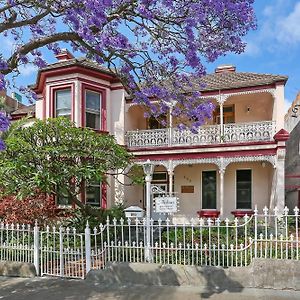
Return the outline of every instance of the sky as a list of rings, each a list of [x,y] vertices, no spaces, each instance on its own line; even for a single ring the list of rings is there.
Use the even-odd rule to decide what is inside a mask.
[[[258,26],[257,30],[248,33],[244,40],[247,42],[246,51],[242,54],[229,54],[212,63],[206,65],[208,73],[214,72],[214,69],[221,64],[232,64],[236,66],[237,71],[244,72],[266,73],[270,74],[287,75],[289,78],[285,90],[285,98],[286,110],[295,98],[300,88],[300,0],[256,0],[254,6],[256,14]],[[32,66],[21,67],[21,74],[16,81],[17,85],[27,85],[35,82],[37,71],[36,67]],[[2,47],[8,51],[11,49],[11,42],[7,39],[3,41]],[[52,54],[48,54],[46,58],[49,63],[56,61]]]
[[[237,71],[246,72],[267,73],[271,74],[286,75],[289,77],[285,89],[285,101],[286,111],[300,90],[300,1],[296,0],[256,0],[254,6],[256,14],[258,27],[256,31],[249,32],[245,39],[247,43],[246,49],[244,53],[239,55],[231,54],[220,58],[212,64],[207,65],[208,72],[213,72],[216,66],[223,64],[232,64],[236,66]]]

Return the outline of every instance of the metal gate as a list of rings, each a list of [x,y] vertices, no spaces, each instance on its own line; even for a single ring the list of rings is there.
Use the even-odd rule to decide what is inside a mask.
[[[85,267],[84,238],[84,234],[78,234],[75,229],[65,228],[61,227],[57,229],[55,226],[51,230],[48,226],[45,231],[40,231],[40,276],[46,275],[63,277],[74,278],[84,278],[86,273]]]

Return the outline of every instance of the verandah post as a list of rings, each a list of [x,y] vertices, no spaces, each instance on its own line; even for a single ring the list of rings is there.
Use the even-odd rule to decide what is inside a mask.
[[[91,243],[90,230],[89,223],[87,222],[85,230],[85,251],[86,269],[86,273],[88,273],[91,269]]]
[[[34,228],[34,253],[33,251],[34,259],[34,265],[36,270],[36,274],[39,275],[39,256],[40,247],[39,242],[39,228],[36,220]]]

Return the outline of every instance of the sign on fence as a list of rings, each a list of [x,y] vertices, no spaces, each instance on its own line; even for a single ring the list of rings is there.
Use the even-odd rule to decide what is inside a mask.
[[[177,211],[177,202],[178,198],[176,197],[156,197],[155,199],[154,197],[155,208],[155,212],[158,213],[176,213]]]

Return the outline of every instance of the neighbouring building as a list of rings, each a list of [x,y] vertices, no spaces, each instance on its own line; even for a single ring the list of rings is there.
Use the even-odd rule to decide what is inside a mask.
[[[292,103],[285,116],[285,129],[290,132],[290,137],[286,144],[286,159],[285,163],[286,187],[286,204],[291,210],[296,206],[300,207],[300,121],[300,93],[298,93],[295,100]]]
[[[204,77],[193,87],[202,91],[202,98],[212,100],[216,106],[213,118],[200,128],[197,134],[186,130],[179,130],[176,126],[179,120],[165,116],[168,123],[174,124],[173,128],[163,128],[155,120],[144,118],[144,108],[133,104],[124,87],[115,75],[104,68],[84,58],[75,58],[66,50],[57,56],[59,61],[42,69],[38,72],[36,83],[32,88],[37,94],[36,117],[42,119],[60,116],[67,116],[79,126],[87,126],[100,132],[108,132],[114,135],[118,143],[127,147],[130,152],[134,154],[137,163],[141,164],[148,160],[155,165],[151,183],[171,193],[176,193],[179,199],[179,211],[171,217],[179,222],[186,218],[198,216],[226,216],[251,214],[256,204],[260,210],[265,206],[284,208],[284,177],[285,143],[289,135],[284,129],[284,87],[287,80],[287,76],[237,72],[234,66],[219,66],[215,72]],[[99,184],[88,190],[87,203],[104,207],[109,207],[115,203],[123,203],[126,207],[134,205],[145,208],[145,190],[143,186],[125,186],[110,179],[108,187],[104,188]],[[119,181],[127,184],[126,176],[120,176]],[[152,218],[159,217],[152,211]]]
[[[10,114],[18,109],[24,108],[26,106],[15,99],[7,95],[6,90],[2,90],[1,92],[0,90],[0,110],[4,110],[7,114]]]

